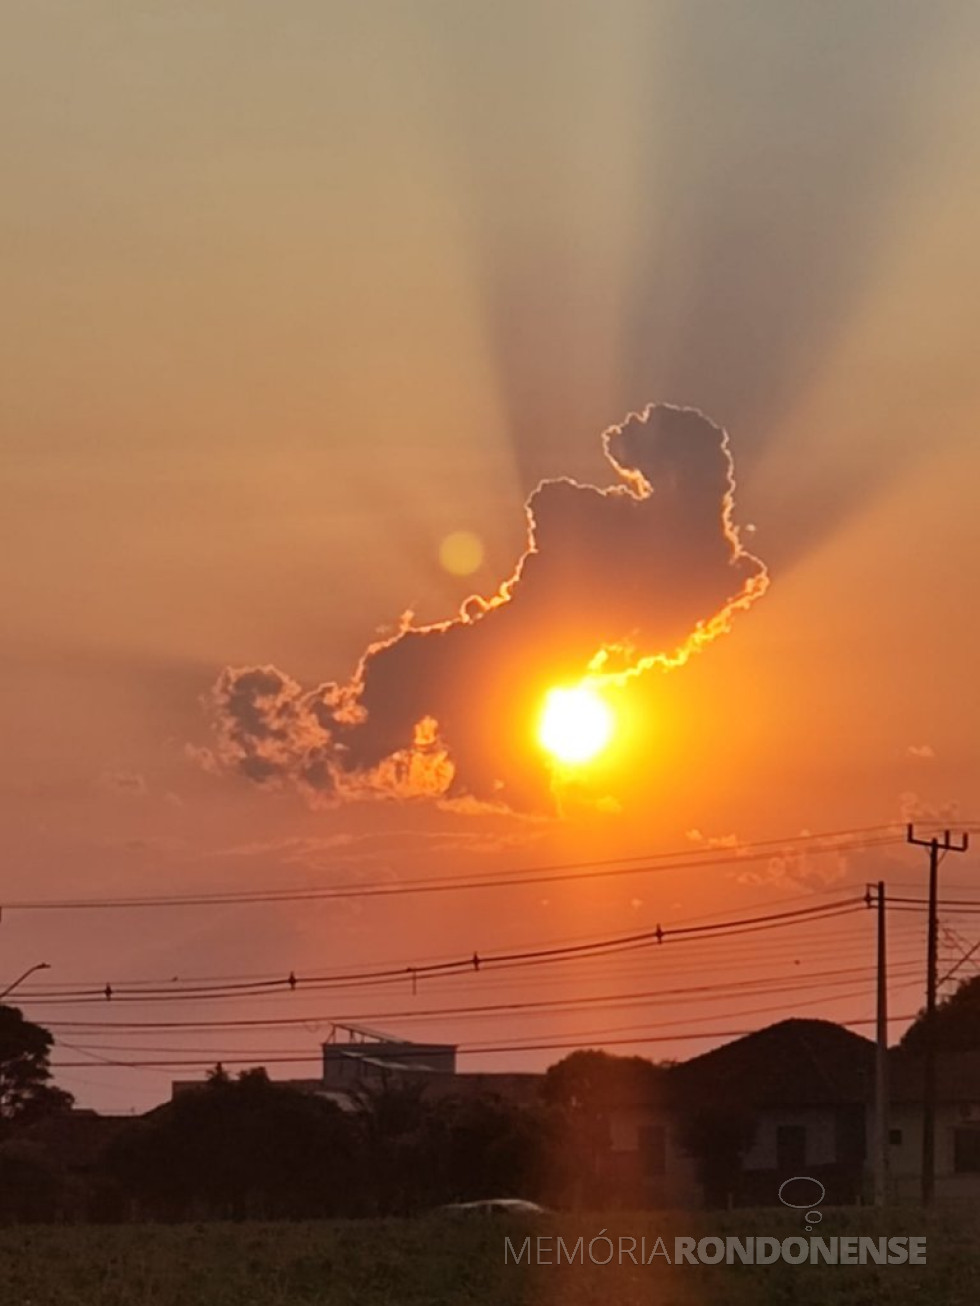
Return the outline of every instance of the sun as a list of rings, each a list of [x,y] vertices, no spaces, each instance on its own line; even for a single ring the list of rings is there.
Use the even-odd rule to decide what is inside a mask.
[[[608,705],[594,689],[582,685],[570,688],[553,688],[546,696],[538,728],[538,737],[541,745],[561,763],[571,765],[588,762],[600,753],[608,743],[613,733],[613,715]]]

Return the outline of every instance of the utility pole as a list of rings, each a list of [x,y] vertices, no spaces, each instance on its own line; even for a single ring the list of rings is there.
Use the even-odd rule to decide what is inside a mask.
[[[924,1031],[922,1162],[921,1199],[924,1206],[930,1205],[934,1197],[935,1176],[936,1056],[937,1052],[935,1022],[937,983],[938,918],[938,869],[942,854],[950,852],[965,852],[969,844],[968,835],[964,833],[957,844],[953,842],[949,830],[944,831],[942,839],[935,835],[928,839],[915,838],[913,823],[909,823],[907,829],[907,842],[929,849],[929,878],[926,1004]]]
[[[875,1087],[874,1182],[874,1200],[876,1207],[881,1208],[887,1204],[888,1190],[888,1155],[889,1145],[887,1061],[888,1028],[887,1015],[886,928],[886,898],[884,881],[878,881],[877,886],[877,982]]]
[[[25,980],[37,971],[50,969],[49,963],[40,961],[26,970],[11,983],[6,986],[0,993],[0,1002],[10,994]]]

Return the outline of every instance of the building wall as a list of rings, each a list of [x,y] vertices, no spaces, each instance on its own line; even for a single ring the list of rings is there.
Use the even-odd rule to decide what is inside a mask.
[[[778,1184],[796,1174],[812,1174],[826,1184],[828,1194],[840,1201],[855,1200],[862,1184],[863,1146],[854,1144],[854,1131],[841,1123],[849,1108],[827,1107],[789,1107],[760,1110],[753,1143],[743,1158],[741,1170],[744,1180],[732,1197],[739,1202],[774,1204],[778,1199]],[[609,1114],[609,1161],[623,1188],[641,1183],[647,1205],[699,1206],[703,1199],[695,1160],[681,1148],[678,1125],[665,1111],[642,1106],[620,1107]],[[804,1149],[800,1164],[788,1169],[778,1149],[779,1130],[781,1126],[793,1126],[804,1129]],[[663,1129],[663,1167],[660,1175],[645,1167],[644,1131],[655,1125]],[[864,1130],[857,1128],[859,1141]],[[864,1108],[854,1108],[860,1115]]]
[[[666,1111],[642,1105],[616,1107],[609,1115],[609,1168],[624,1197],[633,1196],[635,1202],[646,1206],[688,1208],[701,1205],[702,1197],[694,1161],[681,1147],[676,1123]]]
[[[939,1198],[968,1198],[976,1201],[980,1194],[980,1170],[962,1168],[967,1159],[961,1152],[957,1169],[956,1134],[958,1130],[968,1130],[980,1134],[980,1103],[967,1104],[940,1104],[937,1110],[935,1135],[936,1193]],[[920,1194],[922,1149],[922,1108],[920,1104],[897,1103],[890,1106],[889,1123],[891,1135],[900,1134],[900,1140],[889,1143],[889,1162],[890,1184],[893,1194],[901,1200],[917,1200]]]
[[[423,1072],[433,1072],[450,1075],[456,1072],[456,1047],[449,1045],[427,1045],[393,1042],[355,1041],[323,1044],[323,1080],[325,1087],[333,1089],[347,1089],[359,1083],[374,1083],[384,1079],[389,1068],[393,1074],[406,1067]]]
[[[760,1114],[752,1144],[743,1159],[743,1170],[750,1171],[775,1170],[779,1169],[778,1131],[781,1126],[799,1126],[805,1128],[805,1147],[802,1165],[807,1166],[822,1166],[834,1164],[843,1158],[838,1156],[837,1135],[838,1131],[837,1112],[830,1108],[803,1108],[770,1109]]]

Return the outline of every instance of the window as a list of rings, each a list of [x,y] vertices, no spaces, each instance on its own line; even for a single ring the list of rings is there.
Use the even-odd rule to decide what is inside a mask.
[[[661,1125],[643,1125],[638,1128],[637,1141],[639,1159],[644,1176],[651,1177],[664,1175],[666,1168],[666,1134],[665,1127]]]
[[[806,1164],[806,1125],[787,1124],[776,1126],[776,1163],[778,1171],[788,1177],[798,1172]]]
[[[954,1171],[958,1173],[980,1173],[980,1127],[974,1126],[962,1126],[954,1128]]]
[[[888,1140],[890,1144],[898,1146],[902,1144],[903,1140],[903,1132],[901,1128],[891,1128],[889,1131]]]

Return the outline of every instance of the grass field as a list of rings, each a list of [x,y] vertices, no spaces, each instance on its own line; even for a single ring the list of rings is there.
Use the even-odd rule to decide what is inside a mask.
[[[870,1213],[828,1211],[820,1229],[823,1235],[902,1233],[928,1236],[928,1264],[877,1266],[705,1266],[561,1265],[504,1264],[505,1236],[519,1247],[531,1226],[505,1219],[485,1218],[465,1221],[436,1217],[408,1220],[282,1224],[17,1227],[0,1229],[0,1306],[372,1306],[629,1306],[650,1302],[662,1306],[826,1306],[864,1306],[879,1302],[896,1306],[975,1306],[980,1300],[980,1216],[893,1214],[880,1221]],[[660,1234],[670,1248],[675,1234],[767,1234],[782,1238],[803,1232],[801,1217],[789,1211],[757,1211],[714,1216],[651,1213],[548,1217],[533,1227],[534,1234],[590,1239],[604,1229],[612,1237],[645,1237],[650,1248]]]

